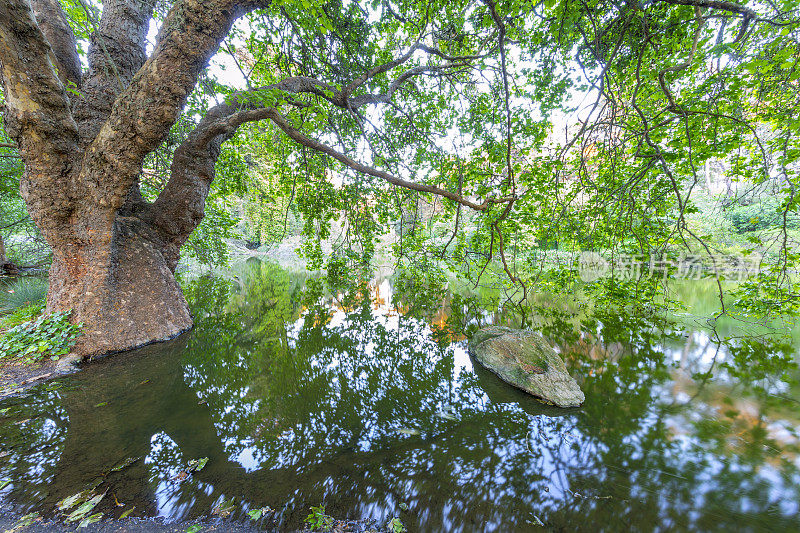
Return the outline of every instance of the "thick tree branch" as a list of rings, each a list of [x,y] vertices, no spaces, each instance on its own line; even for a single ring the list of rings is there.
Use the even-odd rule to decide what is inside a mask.
[[[334,87],[309,77],[291,77],[272,85],[241,92],[229,98],[229,102],[218,105],[210,109],[187,138],[175,151],[170,169],[170,178],[155,203],[146,210],[142,215],[161,231],[168,246],[167,255],[176,261],[180,247],[203,218],[205,201],[211,184],[215,176],[214,165],[220,153],[222,143],[234,135],[238,127],[244,123],[263,119],[263,111],[258,104],[258,97],[271,89],[297,94],[312,94],[332,101],[331,95],[336,91]]]
[[[707,8],[731,12],[739,14],[747,18],[757,18],[758,14],[754,11],[746,6],[723,0],[659,0],[659,1],[675,5],[680,5],[691,6],[701,8]]]
[[[117,97],[128,85],[145,60],[145,44],[147,31],[156,0],[106,0],[103,4],[102,16],[94,31],[88,55],[89,67],[82,91],[83,97],[76,107],[75,114],[80,130],[82,142],[87,145],[96,137],[111,111],[113,104]],[[88,7],[84,5],[88,17],[92,17]]]
[[[110,115],[97,136],[87,150],[82,177],[101,205],[121,206],[128,192],[136,182],[144,157],[160,144],[177,118],[186,99],[194,87],[201,72],[236,18],[255,5],[233,0],[182,0],[175,3],[162,24],[154,52],[137,73],[126,90],[117,98]]]
[[[734,42],[739,42],[746,34],[750,22],[754,20],[764,21],[770,24],[780,24],[774,20],[760,18],[757,12],[745,6],[724,0],[659,0],[663,2],[675,5],[681,5],[692,6],[696,9],[711,9],[721,11],[726,11],[738,14],[743,17],[739,32],[735,38]]]
[[[261,119],[260,110],[253,110],[236,112],[234,107],[228,104],[222,104],[211,108],[187,139],[174,151],[170,172],[170,178],[157,200],[139,215],[160,230],[166,248],[163,253],[173,269],[177,264],[180,248],[194,229],[203,220],[205,203],[211,184],[215,176],[215,164],[221,151],[221,145],[235,134],[238,127],[245,123]]]
[[[35,156],[37,152],[27,154],[26,147],[32,137],[47,138],[52,135],[54,141],[63,140],[67,145],[56,144],[56,149],[63,148],[68,152],[69,141],[73,140],[76,129],[69,112],[66,93],[56,73],[52,58],[52,50],[36,23],[30,6],[26,0],[10,0],[0,4],[0,60],[2,83],[6,98],[5,109],[9,132],[16,142],[24,156]]]
[[[71,83],[80,88],[82,73],[75,37],[68,23],[64,12],[57,0],[32,0],[31,4],[38,25],[53,51],[55,58],[54,62],[61,80],[65,85]]]
[[[47,236],[50,230],[64,230],[60,226],[71,210],[70,187],[67,176],[77,150],[77,128],[70,113],[67,95],[55,69],[52,50],[35,20],[28,0],[9,0],[0,3],[0,76],[5,96],[5,121],[8,133],[16,143],[27,167],[22,180],[22,192],[32,214],[49,212],[47,219],[37,218],[36,222]]]
[[[372,104],[389,103],[395,92],[411,78],[425,74],[445,72],[469,66],[471,61],[486,57],[488,53],[479,55],[465,56],[451,56],[443,53],[436,49],[417,43],[406,54],[395,60],[375,67],[340,89],[333,85],[310,77],[300,76],[293,76],[271,85],[240,92],[229,99],[230,105],[239,108],[253,108],[249,102],[258,99],[259,95],[270,90],[277,90],[295,94],[313,94],[322,98],[337,107],[346,110],[355,110],[365,105]],[[442,65],[424,65],[411,68],[403,72],[391,82],[386,92],[382,94],[365,94],[351,97],[353,91],[378,74],[384,73],[406,62],[417,49],[443,58],[448,62]]]
[[[331,147],[307,136],[295,128],[274,108],[267,108],[262,111],[261,115],[274,123],[288,136],[297,143],[327,155],[356,171],[379,178],[390,184],[412,190],[438,195],[478,211],[485,211],[491,204],[509,202],[511,198],[494,198],[478,203],[468,199],[459,194],[435,186],[413,182],[399,178],[385,171],[361,163],[337,151]]]
[[[257,108],[236,111],[232,106],[224,104],[211,109],[186,141],[175,151],[169,181],[157,200],[142,216],[161,230],[169,249],[164,252],[176,265],[180,247],[203,218],[205,200],[214,177],[214,165],[219,155],[222,143],[231,137],[242,124],[267,119],[271,120],[294,141],[306,147],[325,154],[337,160],[353,170],[380,178],[390,184],[408,189],[437,195],[478,211],[484,211],[494,204],[512,202],[513,198],[491,198],[479,203],[464,197],[459,189],[457,193],[435,186],[417,183],[399,178],[387,172],[361,163],[337,151],[331,147],[305,135],[295,128],[274,108]]]
[[[413,55],[416,50],[418,50],[420,45],[418,40],[405,54],[389,62],[374,67],[363,74],[344,87],[342,91],[344,98],[348,98],[354,91],[365,83],[370,79],[378,75],[386,72],[408,61]]]
[[[430,73],[438,73],[465,67],[469,65],[467,61],[466,62],[450,63],[444,65],[428,66],[420,66],[412,68],[404,72],[393,81],[386,92],[382,94],[366,94],[354,96],[348,100],[349,108],[354,110],[369,104],[384,104],[390,102],[395,92],[406,82],[411,78],[417,76]]]
[[[348,100],[352,109],[371,103],[386,103],[391,99],[392,95],[405,81],[414,76],[430,72],[439,72],[455,68],[466,66],[471,62],[488,56],[491,51],[484,54],[465,56],[452,56],[444,53],[437,49],[424,45],[417,41],[405,54],[389,62],[374,67],[348,84],[335,96],[337,105],[345,107]],[[407,70],[392,82],[386,94],[376,95],[369,94],[351,97],[354,91],[376,76],[387,72],[407,62],[416,51],[423,51],[429,54],[445,59],[449,63],[442,65],[418,66]]]
[[[179,248],[203,217],[204,203],[214,176],[214,164],[220,152],[222,143],[233,135],[239,126],[247,122],[269,119],[277,125],[292,139],[302,145],[328,155],[357,171],[378,177],[391,184],[413,190],[439,195],[476,210],[484,210],[494,203],[510,202],[509,198],[488,200],[482,203],[472,201],[459,194],[436,187],[401,179],[387,172],[362,164],[324,144],[306,136],[296,129],[273,107],[263,107],[263,95],[270,91],[279,91],[296,95],[307,94],[316,96],[345,111],[352,111],[368,104],[388,103],[398,88],[415,76],[431,73],[441,73],[468,66],[470,61],[484,56],[450,57],[432,48],[416,44],[398,59],[375,67],[341,88],[313,78],[301,76],[289,77],[275,84],[241,92],[228,98],[226,102],[211,109],[175,153],[168,182],[157,200],[142,215],[160,229],[170,248],[166,254],[176,261]],[[386,72],[410,59],[416,49],[445,58],[448,63],[443,65],[421,66],[408,69],[391,82],[385,94],[368,94],[351,97],[352,92],[373,77]]]

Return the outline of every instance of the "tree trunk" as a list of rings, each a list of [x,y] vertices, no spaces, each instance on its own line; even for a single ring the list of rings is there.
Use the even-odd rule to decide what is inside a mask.
[[[83,245],[67,241],[54,244],[54,259],[50,271],[50,284],[47,309],[51,312],[72,309],[74,319],[84,324],[83,332],[74,351],[75,356],[85,357],[124,350],[171,338],[190,328],[192,321],[186,302],[173,274],[173,266],[165,257],[165,249],[158,236],[149,225],[137,218],[117,216],[109,237]]]
[[[181,246],[203,218],[203,208],[220,143],[232,133],[217,124],[209,136],[194,135],[190,153],[172,166],[180,186],[173,185],[157,206],[143,201],[137,187],[146,155],[157,149],[178,117],[201,72],[238,15],[257,5],[236,0],[177,1],[166,15],[149,58],[145,55],[146,39],[156,0],[104,0],[100,23],[91,38],[87,71],[82,73],[74,36],[58,0],[5,0],[0,3],[0,81],[4,94],[5,130],[15,140],[25,165],[20,189],[31,216],[53,250],[47,312],[72,310],[72,321],[83,323],[83,332],[72,354],[83,358],[133,348],[173,337],[191,327],[192,321],[184,298],[174,276]]]
[[[19,271],[16,265],[7,257],[3,239],[1,234],[0,237],[0,274],[13,275],[19,274]]]

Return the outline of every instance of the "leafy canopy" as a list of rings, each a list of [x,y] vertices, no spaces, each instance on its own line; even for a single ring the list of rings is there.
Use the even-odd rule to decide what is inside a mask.
[[[539,283],[570,284],[577,278],[575,268],[556,279],[542,270],[542,258],[531,250],[600,251],[605,254],[638,254],[644,261],[683,250],[715,254],[713,239],[690,222],[709,163],[725,162],[727,180],[769,192],[776,199],[770,215],[778,231],[756,236],[748,249],[768,254],[762,278],[742,299],[767,299],[779,308],[796,297],[789,273],[797,261],[791,230],[797,213],[798,125],[798,68],[800,40],[796,1],[735,3],[706,0],[389,1],[277,0],[237,21],[198,84],[167,142],[148,161],[142,190],[153,199],[164,186],[170,153],[213,105],[223,102],[275,111],[245,126],[223,148],[204,223],[187,245],[187,251],[207,263],[226,260],[220,239],[231,235],[237,208],[225,202],[232,196],[251,197],[247,232],[257,242],[284,237],[290,220],[303,220],[304,252],[312,269],[326,266],[319,240],[335,238],[340,245],[329,266],[363,278],[370,276],[381,238],[393,228],[399,239],[394,250],[401,269],[450,269],[477,283],[488,272],[502,272],[513,295],[522,296]],[[79,1],[61,0],[83,49],[92,30],[92,7]],[[153,15],[157,25],[174,6],[163,1]],[[409,273],[407,279],[441,277]]]

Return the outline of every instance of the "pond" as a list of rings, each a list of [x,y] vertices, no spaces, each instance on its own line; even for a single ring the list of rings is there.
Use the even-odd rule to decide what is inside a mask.
[[[425,319],[407,316],[409,306],[392,304],[393,281],[377,280],[366,299],[328,298],[328,307],[307,309],[301,304],[302,277],[262,263],[236,283],[204,277],[186,284],[197,327],[177,339],[112,357],[0,403],[0,479],[10,480],[0,494],[22,511],[53,515],[57,502],[90,487],[106,495],[97,508],[107,516],[161,517],[177,521],[209,516],[222,507],[233,507],[230,519],[248,520],[247,510],[270,506],[259,527],[298,530],[311,507],[325,503],[325,512],[339,519],[371,517],[384,524],[396,516],[412,531],[675,530],[797,531],[800,527],[799,391],[796,387],[775,377],[797,357],[791,344],[737,340],[721,342],[700,326],[665,325],[656,319],[599,309],[571,321],[555,317],[543,331],[558,348],[587,396],[583,408],[567,410],[548,407],[503,383],[473,362],[459,333],[432,335],[457,311],[466,323],[515,322],[511,313],[473,309],[451,296]],[[713,305],[714,291],[685,288],[704,305]],[[203,469],[187,474],[188,461],[208,458]]]

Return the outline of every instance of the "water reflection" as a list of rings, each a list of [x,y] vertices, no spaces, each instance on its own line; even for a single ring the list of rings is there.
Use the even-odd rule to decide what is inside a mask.
[[[531,531],[541,522],[553,530],[796,530],[800,489],[797,429],[797,392],[782,378],[792,367],[793,348],[774,342],[735,341],[721,346],[701,331],[687,331],[653,318],[601,311],[572,321],[552,315],[544,331],[557,343],[588,397],[584,409],[564,411],[546,407],[473,365],[461,342],[444,342],[460,335],[432,335],[431,329],[455,322],[474,325],[498,315],[475,310],[457,294],[424,319],[407,316],[392,306],[391,283],[386,279],[360,293],[329,296],[325,305],[304,309],[301,294],[304,280],[268,264],[255,265],[233,295],[227,282],[212,278],[199,279],[186,290],[198,321],[195,330],[173,341],[114,357],[2,403],[0,474],[11,482],[3,496],[26,510],[52,511],[57,501],[92,485],[107,493],[100,510],[115,517],[135,506],[134,515],[189,519],[208,514],[224,500],[235,500],[239,519],[246,510],[267,505],[277,510],[264,523],[283,529],[299,528],[310,506],[325,502],[329,513],[339,518],[373,517],[384,522],[398,515],[411,531]],[[189,459],[210,458],[204,469],[189,476],[181,475]],[[130,457],[138,460],[115,472]]]

